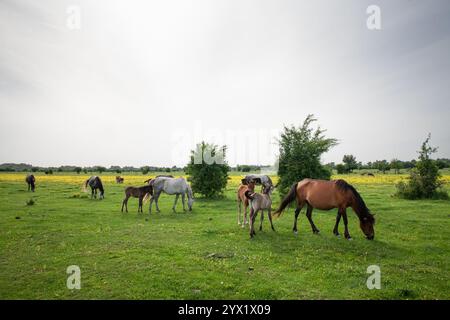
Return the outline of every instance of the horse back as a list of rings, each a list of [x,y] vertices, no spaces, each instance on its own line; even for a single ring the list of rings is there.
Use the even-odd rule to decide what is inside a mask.
[[[315,208],[325,210],[329,210],[333,208],[337,208],[347,204],[347,192],[342,192],[338,187],[334,181],[320,180],[306,179],[299,182],[297,186],[297,195],[300,201],[303,202],[305,201]]]

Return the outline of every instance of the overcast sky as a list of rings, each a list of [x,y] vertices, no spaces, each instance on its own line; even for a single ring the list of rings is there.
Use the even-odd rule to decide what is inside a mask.
[[[432,144],[439,146],[438,157],[450,157],[450,1],[382,1],[218,0],[122,1],[0,0],[0,162],[22,162],[45,166],[62,165],[184,165],[188,159],[188,151],[201,139],[229,145],[229,164],[272,164],[276,158],[276,136],[284,125],[299,125],[308,114],[313,113],[329,136],[339,139],[340,144],[322,157],[324,162],[340,162],[344,154],[352,153],[362,162],[393,158],[412,159],[428,132],[432,132]],[[381,30],[368,30],[366,9],[373,3],[381,8]],[[77,13],[80,12],[80,28],[76,29]]]

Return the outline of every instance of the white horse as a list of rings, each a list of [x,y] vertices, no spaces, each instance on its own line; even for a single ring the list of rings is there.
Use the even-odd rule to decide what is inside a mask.
[[[156,208],[157,212],[160,212],[158,205],[158,200],[161,193],[164,192],[170,195],[176,195],[175,201],[173,205],[172,209],[175,213],[175,208],[179,197],[181,194],[182,198],[183,210],[186,211],[185,206],[185,197],[187,194],[188,200],[188,207],[191,212],[194,200],[193,193],[191,188],[184,178],[157,177],[149,182],[153,187],[153,194],[150,200],[149,213],[151,213],[153,201],[155,201]],[[148,197],[148,194],[145,196]]]

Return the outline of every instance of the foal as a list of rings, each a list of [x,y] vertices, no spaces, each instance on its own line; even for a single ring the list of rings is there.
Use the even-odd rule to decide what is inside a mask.
[[[249,199],[251,208],[250,215],[250,236],[253,237],[256,233],[254,229],[254,224],[257,214],[261,209],[261,219],[260,226],[259,230],[262,231],[262,225],[264,217],[264,210],[267,210],[269,219],[271,226],[272,230],[275,231],[272,221],[271,209],[272,201],[270,197],[270,193],[272,192],[273,188],[272,186],[264,187],[263,194],[258,193],[249,190],[245,191],[245,197]]]
[[[139,203],[138,212],[143,212],[142,208],[143,206],[143,199],[147,193],[148,194],[153,195],[153,187],[150,185],[144,185],[146,186],[138,187],[127,187],[125,190],[125,199],[123,200],[121,212],[122,210],[122,213],[125,205],[126,211],[128,214],[128,206],[127,208],[128,199],[131,197],[139,198]]]
[[[245,184],[241,184],[238,189],[237,193],[238,209],[238,225],[241,225],[241,216],[242,202],[244,205],[244,219],[242,223],[242,228],[244,228],[247,223],[247,209],[249,205],[249,201],[245,194],[246,191],[251,191],[253,192],[255,187],[255,183],[253,180]],[[244,178],[243,181],[244,183]]]

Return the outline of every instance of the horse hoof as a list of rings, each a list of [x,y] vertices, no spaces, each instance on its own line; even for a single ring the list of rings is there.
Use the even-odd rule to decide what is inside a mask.
[[[297,236],[298,236],[298,231],[293,231],[294,235]]]
[[[354,240],[350,237],[345,238],[349,241],[350,241]]]
[[[340,234],[333,234],[338,238],[340,238]]]
[[[314,234],[319,234],[321,232],[318,230],[313,231]]]

